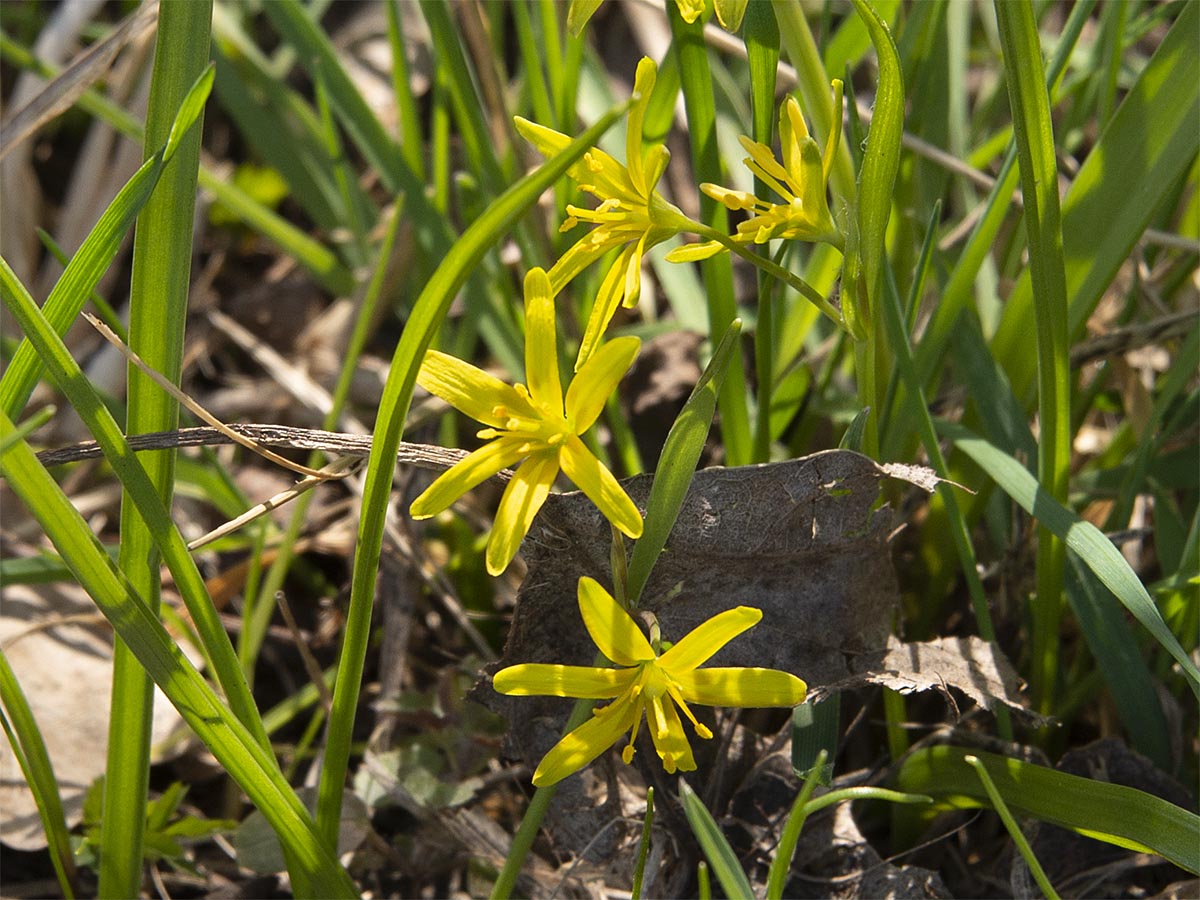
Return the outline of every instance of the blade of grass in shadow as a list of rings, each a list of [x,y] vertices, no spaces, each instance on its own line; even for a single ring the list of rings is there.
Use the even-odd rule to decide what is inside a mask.
[[[1036,326],[1037,346],[1039,441],[1038,480],[1056,501],[1065,503],[1069,486],[1071,445],[1070,420],[1071,387],[1067,325],[1067,302],[1054,135],[1042,63],[1039,33],[1030,0],[999,0],[995,3],[1018,156]],[[1037,532],[1036,597],[1032,602],[1032,639],[1030,684],[1034,710],[1047,715],[1054,709],[1059,662],[1059,636],[1065,568],[1065,547],[1057,536],[1044,527]]]
[[[975,769],[993,808],[1001,818],[1004,825],[1026,863],[1034,879],[1048,900],[1061,900],[1048,879],[1027,840],[988,773],[987,768],[979,758],[973,755],[967,755],[962,760]]]
[[[687,116],[694,173],[698,182],[724,183],[716,137],[716,120],[708,49],[703,36],[703,22],[698,19],[690,25],[684,22],[673,2],[666,5],[674,40],[672,46],[677,56]],[[740,358],[726,375],[719,404],[721,414],[722,436],[728,466],[748,465],[752,458],[752,434],[750,425],[745,378]],[[732,264],[729,254],[722,253],[701,262],[701,267],[708,304],[710,340],[725,332],[737,316],[737,305],[734,290]],[[700,198],[700,222],[722,233],[728,233],[728,219],[725,207],[703,194]]]
[[[395,351],[383,391],[368,464],[353,571],[350,601],[319,788],[317,820],[328,847],[335,847],[356,708],[370,632],[370,619],[382,542],[383,529],[398,448],[420,364],[457,291],[486,253],[566,170],[622,115],[627,103],[608,112],[561,153],[513,185],[478,218],[448,252],[418,298]]]
[[[754,898],[754,891],[732,848],[721,831],[720,827],[695,792],[684,779],[679,778],[679,799],[688,822],[710,866],[728,897],[737,898]]]
[[[1091,652],[1112,696],[1117,713],[1123,723],[1132,746],[1149,758],[1166,773],[1172,770],[1169,730],[1153,677],[1142,655],[1137,633],[1129,628],[1125,615],[1119,607],[1110,602],[1095,576],[1076,556],[1069,554],[1066,584],[1068,601],[1079,623]]]
[[[37,721],[5,654],[0,649],[0,702],[3,706],[2,724],[27,785],[34,799],[47,841],[47,847],[56,876],[64,896],[72,899],[75,895],[77,874],[72,847],[57,779]]]
[[[685,498],[712,423],[722,384],[739,344],[741,321],[736,319],[730,325],[666,438],[649,495],[643,535],[635,543],[628,567],[628,600],[630,608],[636,608],[646,582],[654,565],[665,546]]]
[[[211,72],[197,80],[184,103],[179,105],[169,139],[144,163],[120,191],[101,216],[47,298],[43,311],[56,332],[62,335],[73,322],[118,251],[126,233],[149,198],[165,167],[178,149],[180,140],[198,120],[212,84]],[[12,418],[19,415],[35,385],[40,371],[40,362],[34,349],[24,341],[14,355],[0,382],[0,407]]]
[[[193,248],[192,237],[200,148],[202,113],[195,126],[177,140],[178,148],[138,216],[134,236],[129,304],[129,347],[176,386],[180,382]],[[137,896],[142,880],[155,684],[125,644],[114,641],[111,698],[100,839],[99,895],[105,897]],[[215,73],[208,61],[212,0],[160,5],[143,145],[146,158],[153,159],[161,142],[170,140],[180,105],[188,102],[194,80],[202,77],[210,89]],[[158,616],[161,589],[160,560],[156,537],[127,492],[121,492],[119,567],[151,615]],[[128,365],[125,434],[170,430],[179,426],[178,403],[138,369]],[[139,462],[164,510],[172,505],[175,451],[147,453]]]
[[[307,878],[315,896],[352,898],[359,896],[349,876],[319,838],[313,821],[279,771],[274,757],[228,709],[185,656],[104,551],[93,532],[25,442],[19,440],[0,457],[0,472],[37,520],[76,577],[121,638],[199,738],[266,817]],[[9,417],[0,410],[0,442],[15,430]]]
[[[1200,829],[1200,817],[1151,794],[1120,785],[1085,778],[998,755],[945,745],[916,750],[905,759],[896,780],[904,791],[917,791],[934,796],[940,803],[957,808],[979,807],[988,804],[987,792],[966,757],[978,757],[1006,804],[1016,813],[1076,831],[1082,835],[1137,851],[1155,853],[1194,873],[1200,873],[1200,854],[1195,837]]]
[[[1014,501],[1058,536],[1084,563],[1177,662],[1193,692],[1200,698],[1200,672],[1166,625],[1147,590],[1119,551],[1103,533],[1054,499],[1020,463],[961,425],[940,420],[936,423],[939,432],[979,465]]]

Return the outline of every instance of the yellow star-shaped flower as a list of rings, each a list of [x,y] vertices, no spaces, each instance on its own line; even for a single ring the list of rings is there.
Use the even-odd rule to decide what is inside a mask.
[[[660,654],[659,642],[647,640],[634,621],[598,582],[583,576],[578,585],[579,607],[587,630],[603,654],[624,669],[542,664],[521,664],[505,668],[494,675],[494,687],[499,693],[524,696],[539,695],[613,700],[595,711],[591,719],[562,738],[539,763],[532,782],[539,787],[553,784],[589,764],[628,731],[632,734],[621,756],[628,765],[634,756],[634,743],[644,713],[657,752],[668,774],[697,768],[679,713],[681,709],[701,738],[710,739],[713,733],[696,719],[688,703],[732,707],[795,706],[806,698],[806,685],[800,678],[779,670],[743,667],[702,669],[698,668],[727,643],[762,619],[761,610],[740,606],[712,617]]]
[[[748,210],[752,216],[739,224],[734,241],[761,244],[776,238],[829,243],[841,250],[843,238],[833,221],[827,201],[827,185],[840,140],[841,127],[832,128],[823,154],[807,129],[798,103],[790,96],[781,107],[779,126],[782,166],[767,146],[742,135],[738,139],[749,155],[743,164],[783,199],[783,203],[772,204],[757,198],[754,194],[707,183],[701,185],[702,191],[731,210]],[[715,241],[679,247],[667,256],[668,261],[677,262],[707,258],[727,248]],[[842,82],[834,80],[835,123],[841,122]]]
[[[590,150],[567,173],[584,190],[602,201],[594,211],[568,205],[568,217],[561,230],[566,231],[581,222],[597,226],[565,252],[548,273],[555,294],[587,267],[616,247],[624,247],[604,278],[587,324],[576,363],[577,372],[595,351],[621,300],[627,308],[636,305],[639,296],[642,258],[646,251],[681,231],[692,231],[692,224],[679,209],[665,200],[655,189],[671,154],[660,143],[642,151],[643,121],[656,78],[656,64],[644,57],[638,65],[634,88],[636,99],[630,110],[627,125],[625,166],[598,148]],[[563,151],[572,139],[566,135],[518,117],[515,125],[524,138],[548,159]]]
[[[640,537],[644,525],[639,511],[612,474],[586,447],[579,437],[594,424],[605,403],[638,353],[640,342],[634,337],[615,338],[595,353],[573,379],[564,397],[559,377],[554,302],[549,279],[540,267],[530,270],[525,281],[526,344],[526,385],[509,385],[458,358],[433,350],[428,351],[417,379],[419,385],[488,427],[478,432],[478,437],[491,440],[441,475],[410,505],[413,518],[426,519],[448,508],[460,496],[504,468],[523,460],[502,496],[485,553],[488,572],[498,576],[513,559],[560,470],[585,493],[617,528],[631,538]]]

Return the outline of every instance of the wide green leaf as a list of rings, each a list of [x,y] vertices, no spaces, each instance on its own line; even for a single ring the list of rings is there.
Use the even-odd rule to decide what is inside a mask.
[[[1126,786],[1089,779],[994,754],[950,746],[937,746],[915,751],[906,758],[896,778],[901,790],[928,794],[953,807],[975,807],[989,805],[986,790],[966,757],[975,756],[981,761],[1006,804],[1016,813],[1073,830],[1089,837],[1131,849],[1159,854],[1184,869],[1200,875],[1200,817],[1150,794]]]

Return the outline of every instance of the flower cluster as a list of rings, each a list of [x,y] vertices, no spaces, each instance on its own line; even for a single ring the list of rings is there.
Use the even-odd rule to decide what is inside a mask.
[[[453,356],[431,349],[422,364],[417,383],[485,426],[476,434],[486,442],[436,479],[410,506],[414,518],[427,518],[446,510],[458,497],[504,469],[517,466],[501,498],[485,554],[488,572],[498,576],[512,561],[560,472],[579,487],[620,532],[634,540],[643,534],[642,514],[614,477],[582,440],[640,350],[635,337],[603,338],[619,305],[637,304],[644,253],[683,231],[720,239],[679,248],[666,257],[672,261],[699,259],[730,248],[746,256],[741,244],[776,240],[826,241],[840,248],[843,242],[828,209],[827,187],[840,129],[834,129],[822,154],[808,131],[795,100],[788,99],[780,110],[781,165],[767,146],[743,137],[749,169],[784,200],[773,204],[746,193],[705,183],[701,189],[727,207],[752,214],[730,237],[691,220],[657,191],[670,156],[662,144],[643,145],[644,124],[657,73],[653,61],[644,58],[638,65],[627,126],[624,164],[594,147],[568,170],[568,176],[599,202],[593,210],[569,205],[563,231],[585,224],[592,226],[548,271],[532,268],[525,279],[525,382],[510,385]],[[697,768],[682,718],[705,740],[713,736],[688,705],[792,706],[804,700],[806,684],[790,673],[760,668],[700,668],[717,650],[762,619],[761,611],[741,605],[710,618],[672,646],[661,642],[655,625],[647,639],[627,611],[592,578],[579,579],[578,604],[589,634],[616,668],[534,664],[513,665],[495,674],[494,689],[510,695],[544,695],[609,700],[591,719],[562,739],[539,764],[533,783],[547,786],[584,767],[628,732],[622,758],[629,764],[643,717],[667,773]],[[585,328],[570,384],[564,392],[560,374],[554,297],[580,273],[615,250],[617,256],[603,278]],[[569,136],[518,117],[517,130],[545,157],[556,157],[572,142]],[[679,0],[680,13],[691,22],[703,12],[705,0]],[[582,25],[598,0],[575,0],[571,13]],[[724,5],[740,17],[737,0]],[[793,277],[775,265],[777,277]],[[840,83],[833,84],[840,109]]]

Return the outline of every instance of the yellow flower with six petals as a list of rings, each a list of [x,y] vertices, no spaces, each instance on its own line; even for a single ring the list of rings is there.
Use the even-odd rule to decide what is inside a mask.
[[[640,342],[634,337],[615,338],[594,354],[572,381],[564,397],[558,367],[554,301],[548,277],[541,268],[533,268],[525,279],[526,349],[526,385],[509,385],[462,360],[434,350],[428,351],[417,379],[422,387],[488,427],[477,434],[490,441],[442,474],[411,504],[410,513],[417,520],[430,517],[448,508],[457,498],[501,470],[524,459],[503,493],[486,550],[487,572],[498,576],[514,557],[560,470],[579,487],[617,528],[633,539],[642,535],[643,521],[637,508],[607,468],[587,448],[579,437],[593,425],[606,401],[638,353]]]
[[[621,757],[630,764],[643,712],[656,749],[667,773],[696,770],[696,763],[678,711],[682,711],[702,739],[712,738],[712,731],[698,721],[687,704],[739,707],[795,706],[806,698],[806,685],[800,678],[779,670],[746,667],[698,668],[724,645],[762,619],[761,610],[740,606],[711,617],[662,653],[658,640],[647,640],[634,621],[597,581],[583,576],[578,587],[579,607],[587,630],[603,654],[623,669],[530,663],[507,667],[494,675],[494,687],[499,693],[524,696],[539,695],[613,700],[595,712],[591,719],[562,738],[541,761],[532,779],[538,788],[555,783],[590,763],[628,731],[632,733]]]
[[[774,204],[759,199],[754,194],[707,183],[701,185],[702,191],[731,210],[748,210],[751,218],[739,224],[734,241],[761,244],[777,238],[829,243],[841,250],[843,238],[833,221],[827,201],[827,184],[840,142],[841,127],[832,128],[823,154],[807,129],[798,103],[790,96],[781,107],[779,126],[782,166],[767,146],[744,135],[738,139],[750,155],[743,162],[751,172],[774,190],[786,202]],[[679,248],[667,256],[670,261],[702,259],[727,249],[717,241]],[[842,103],[842,82],[834,80],[835,122],[839,123]]]
[[[624,166],[599,148],[590,149],[567,173],[581,188],[601,201],[594,211],[569,205],[562,232],[581,222],[597,226],[565,252],[548,273],[555,295],[587,267],[615,248],[623,248],[604,278],[587,324],[575,366],[578,372],[599,345],[602,336],[622,299],[627,307],[635,306],[639,297],[642,259],[646,251],[681,231],[691,231],[693,223],[655,190],[671,154],[659,143],[642,152],[643,123],[656,78],[656,64],[647,57],[638,64],[634,88],[636,96],[627,121],[626,162]],[[571,142],[571,137],[516,116],[516,128],[547,159],[558,154]]]

